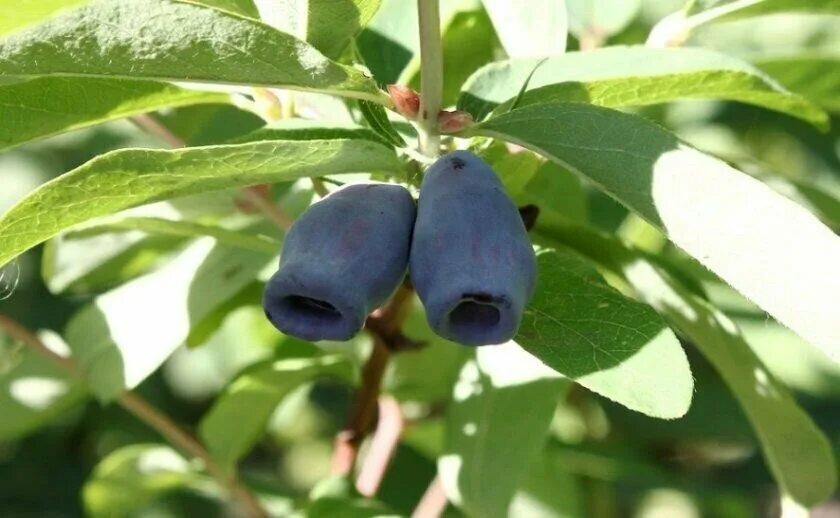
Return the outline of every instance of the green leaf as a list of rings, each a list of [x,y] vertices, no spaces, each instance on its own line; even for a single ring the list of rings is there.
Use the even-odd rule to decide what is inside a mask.
[[[385,110],[381,105],[365,101],[359,101],[359,107],[362,115],[374,131],[385,140],[385,142],[393,146],[400,147],[405,147],[406,143],[394,127],[389,119]]]
[[[101,233],[89,227],[87,231],[65,233],[45,243],[41,269],[42,276],[49,290],[55,294],[67,292],[77,294],[100,293],[159,266],[170,255],[184,245],[185,239],[170,233],[152,235],[141,231]],[[229,214],[233,207],[235,194],[229,191],[219,191],[147,205],[89,221],[84,226],[95,226],[107,220],[108,224],[117,225],[121,219],[142,217],[163,218],[170,220],[199,219],[203,221],[215,221]]]
[[[93,233],[113,232],[139,230],[149,234],[162,234],[171,236],[192,238],[206,236],[213,237],[218,243],[222,245],[265,254],[276,254],[280,247],[280,242],[265,235],[251,234],[227,229],[217,225],[204,224],[188,221],[149,217],[128,217],[109,222],[105,219],[95,225],[82,227],[73,231],[72,235],[84,236]]]
[[[543,60],[527,59],[498,62],[478,70],[464,85],[459,107],[470,112],[480,121],[498,105],[515,97],[533,72],[519,105],[559,101],[585,102],[606,107],[640,106],[684,99],[714,99],[738,101],[756,105],[801,118],[821,127],[827,126],[827,116],[822,110],[805,99],[785,90],[762,72],[745,62],[718,52],[695,48],[663,49],[633,46],[606,48],[584,52],[573,52]]]
[[[438,462],[438,472],[448,497],[470,516],[505,517],[511,499],[525,476],[535,457],[544,444],[552,417],[563,386],[559,375],[510,342],[503,345],[480,348],[476,351],[476,360],[466,363],[454,388],[453,401],[447,410],[445,449]]]
[[[201,4],[225,10],[259,20],[259,13],[255,5],[253,0],[190,0],[196,3]]]
[[[580,39],[589,35],[594,36],[600,40],[618,33],[631,23],[638,13],[641,6],[641,0],[625,0],[618,2],[611,0],[565,0],[568,11],[569,30]]]
[[[583,227],[556,228],[550,237],[576,248],[626,279],[641,298],[660,312],[682,334],[686,336],[715,367],[742,407],[761,443],[764,456],[773,475],[784,491],[800,503],[813,505],[827,498],[836,488],[837,470],[829,441],[799,406],[786,387],[776,380],[746,343],[734,323],[706,302],[691,293],[642,257],[613,238],[600,235]]]
[[[554,455],[549,455],[547,451],[542,451],[532,466],[520,489],[514,498],[509,509],[509,516],[520,516],[532,518],[556,518],[580,516],[585,516],[583,496],[578,479],[573,475],[563,470],[564,466]]]
[[[627,298],[606,284],[594,269],[583,259],[570,252],[556,251],[538,254],[540,276],[537,291],[526,309],[516,342],[551,368],[591,390],[629,408],[654,417],[672,419],[684,415],[690,406],[693,388],[693,380],[688,362],[678,340],[659,315],[649,306]]]
[[[46,184],[30,194],[0,218],[0,265],[67,228],[90,219],[142,204],[185,195],[269,182],[287,181],[303,177],[370,171],[400,172],[402,165],[391,150],[370,140],[265,141],[241,144],[167,150],[121,150],[105,154]]]
[[[674,283],[666,280],[663,274],[650,265],[641,262],[624,266],[624,273],[641,297],[663,314],[696,346],[713,365],[733,392],[753,426],[762,444],[765,457],[772,473],[787,494],[805,505],[816,505],[832,494],[837,485],[837,473],[830,442],[798,406],[793,396],[767,369],[749,347],[733,322],[720,312]]]
[[[365,65],[369,68],[380,85],[397,83],[401,74],[419,51],[418,21],[415,4],[404,0],[383,0],[379,10],[368,25],[359,35],[356,41],[359,53],[362,57]]]
[[[521,5],[504,0],[481,0],[488,14],[508,56],[512,58],[524,58],[557,55],[563,54],[566,49],[568,26],[567,10],[565,1],[549,0],[530,1],[528,7],[523,9]]]
[[[38,23],[62,11],[75,8],[89,2],[91,0],[40,0],[33,2],[21,2],[14,0],[0,0],[0,35],[4,35],[27,26]]]
[[[163,108],[168,108],[198,103],[221,102],[227,99],[227,95],[181,89],[175,86],[156,82],[89,78],[45,77],[4,86],[0,86],[0,119],[7,121],[0,129],[0,150],[9,148],[31,140]]]
[[[383,504],[374,500],[359,498],[341,498],[331,497],[329,498],[323,498],[313,501],[306,507],[305,516],[308,518],[398,518],[401,516],[387,509]]]
[[[13,34],[0,42],[0,76],[33,76],[56,75],[165,80],[233,85],[279,87],[289,89],[316,91],[388,103],[373,81],[354,69],[329,60],[312,47],[290,35],[279,32],[257,21],[226,12],[176,0],[135,0],[128,2],[97,0],[89,5],[54,18],[39,26]]]
[[[840,112],[840,54],[833,56],[811,56],[803,55],[766,59],[757,61],[756,65],[787,88],[792,91],[835,113]]]
[[[0,421],[0,441],[6,442],[16,439],[48,423],[69,409],[82,403],[86,397],[86,391],[79,381],[60,366],[36,352],[27,345],[16,343],[0,331],[0,413],[4,417]],[[65,357],[69,356],[69,351],[61,338],[53,333],[42,332],[38,335],[50,349]]]
[[[265,432],[266,425],[272,413],[280,402],[297,387],[317,377],[332,376],[350,380],[353,375],[351,364],[337,356],[315,356],[266,361],[251,367],[230,384],[201,421],[200,434],[212,456],[225,467],[231,467],[256,444]]]
[[[92,475],[86,482],[82,491],[82,499],[88,516],[97,517],[132,516],[137,510],[170,492],[180,489],[206,490],[209,480],[198,472],[196,467],[169,446],[149,444],[135,444],[117,450],[111,453],[97,465]]]
[[[271,140],[322,140],[345,139],[360,139],[373,141],[388,146],[392,145],[385,138],[370,129],[354,124],[335,122],[329,122],[294,118],[280,120],[270,125],[256,130],[232,141],[231,143],[238,143]]]
[[[356,34],[366,25],[379,9],[381,0],[255,0],[264,21],[270,25],[282,31],[296,36],[306,41],[330,58],[337,58]]]
[[[115,398],[124,390],[136,387],[161,365],[187,339],[192,326],[201,322],[216,309],[253,282],[259,272],[274,260],[272,254],[258,254],[216,244],[212,238],[200,238],[160,269],[138,278],[100,296],[79,311],[68,323],[65,336],[92,392],[103,401]]]
[[[406,350],[392,357],[383,383],[384,391],[393,395],[401,401],[437,402],[448,401],[451,395],[451,389],[462,366],[469,356],[469,349],[459,346],[440,337],[431,330],[419,303],[416,300],[403,326],[403,332],[412,339],[425,343],[424,347],[414,350]]]
[[[682,143],[672,134],[655,124],[636,116],[584,104],[549,103],[524,107],[474,127],[471,133],[511,141],[537,152],[589,178],[602,190],[666,233],[669,239],[778,320],[840,362],[840,328],[836,297],[840,290],[840,276],[836,275],[836,265],[840,263],[840,238],[809,212],[755,179]]]

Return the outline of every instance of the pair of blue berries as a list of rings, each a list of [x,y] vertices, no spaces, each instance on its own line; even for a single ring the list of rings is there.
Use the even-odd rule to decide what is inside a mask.
[[[267,284],[263,302],[267,317],[283,333],[308,340],[347,340],[360,331],[369,313],[386,301],[403,281],[407,270],[425,308],[430,327],[440,336],[459,343],[473,346],[502,343],[516,335],[525,305],[533,293],[536,277],[536,259],[519,212],[488,165],[469,151],[457,151],[440,158],[424,175],[417,206],[407,189],[393,184],[365,184],[346,187],[313,204],[290,229],[285,241],[278,270]]]

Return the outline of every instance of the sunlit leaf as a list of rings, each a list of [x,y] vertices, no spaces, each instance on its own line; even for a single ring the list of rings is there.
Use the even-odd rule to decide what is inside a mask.
[[[547,365],[591,390],[636,411],[659,418],[675,418],[685,414],[690,404],[693,387],[691,371],[684,353],[676,337],[657,313],[646,305],[627,298],[606,284],[595,270],[583,259],[570,252],[556,251],[538,255],[540,277],[536,294],[526,308],[523,321],[515,341]]]
[[[447,411],[445,449],[438,462],[438,471],[449,499],[461,507],[471,516],[504,517],[511,499],[545,440],[554,410],[563,385],[559,375],[520,349],[513,342],[503,345],[479,348],[475,359],[465,365],[454,388],[453,400]]]
[[[629,282],[640,298],[655,308],[709,360],[737,399],[754,429],[771,472],[786,494],[806,505],[816,504],[831,495],[837,484],[837,472],[831,447],[827,439],[800,407],[788,389],[772,375],[746,343],[735,324],[722,313],[684,288],[648,261],[616,240],[583,228],[570,226],[556,229],[548,237],[574,247],[621,275]]]
[[[55,235],[60,231],[93,218],[142,204],[185,195],[269,182],[286,181],[308,176],[373,171],[400,171],[402,165],[392,150],[369,140],[343,140],[269,141],[173,150],[121,150],[102,155],[34,191],[0,218],[0,264],[4,264],[19,254]]]
[[[840,238],[809,212],[757,180],[712,157],[690,148],[664,129],[639,117],[585,104],[549,103],[524,107],[481,124],[473,133],[511,141],[533,150],[588,178],[599,188],[665,232],[669,239],[778,320],[840,362],[840,309],[835,301],[840,289],[840,276],[836,275],[836,265],[840,263]]]
[[[608,107],[640,106],[684,99],[711,99],[730,100],[753,104],[804,119],[822,127],[827,124],[826,114],[818,107],[798,95],[788,92],[762,72],[748,63],[721,53],[698,48],[659,49],[636,46],[632,47],[611,47],[585,52],[573,52],[543,60],[527,59],[504,61],[487,65],[473,74],[463,87],[459,107],[471,112],[477,119],[482,119],[498,105],[514,98],[527,83],[527,89],[519,105],[557,101],[584,102]]]
[[[254,20],[223,11],[177,0],[134,0],[127,2],[98,0],[77,10],[62,14],[41,25],[14,33],[0,42],[0,76],[74,76],[146,79],[252,86],[267,86],[324,92],[386,103],[372,80],[357,70],[330,60],[306,43]]]

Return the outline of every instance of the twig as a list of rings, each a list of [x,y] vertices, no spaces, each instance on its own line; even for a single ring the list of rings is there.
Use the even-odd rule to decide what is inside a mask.
[[[374,497],[384,477],[385,472],[395,452],[405,425],[399,403],[392,396],[380,396],[379,401],[379,417],[377,427],[371,442],[368,454],[365,459],[356,483],[357,490],[366,497]]]
[[[437,119],[442,106],[443,80],[443,60],[440,27],[439,0],[417,0],[420,37],[421,57],[421,100],[418,127],[420,152],[435,159],[439,154],[440,142]]]
[[[401,340],[402,335],[400,331],[403,322],[410,308],[412,287],[406,282],[397,291],[388,304],[369,317],[366,328],[373,338],[373,349],[362,371],[361,385],[354,399],[345,428],[336,436],[332,462],[332,474],[339,476],[350,476],[354,468],[362,442],[374,428],[378,419],[377,402],[380,394],[381,384],[391,353],[405,348],[406,340]]]
[[[441,481],[439,475],[432,480],[417,506],[412,514],[412,518],[436,518],[442,515],[448,503],[446,495]]]
[[[143,130],[160,138],[170,146],[174,148],[186,147],[186,142],[175,134],[168,128],[150,115],[146,114],[141,114],[130,118],[131,122]]]
[[[316,177],[312,177],[311,180],[313,187],[313,189],[318,196],[322,198],[326,197],[330,192],[326,186],[323,179]]]
[[[232,497],[249,517],[264,517],[268,515],[256,498],[248,489],[239,482],[235,472],[226,472],[216,464],[206,449],[193,437],[182,429],[167,416],[136,394],[126,391],[116,400],[122,407],[159,433],[172,445],[191,457],[200,459],[208,473],[223,487],[227,488]],[[77,378],[82,379],[81,371],[72,359],[62,356],[48,348],[36,334],[4,315],[0,315],[0,328],[13,338],[29,346],[39,354],[59,365]]]
[[[266,192],[262,192],[249,188],[243,188],[240,192],[243,197],[272,221],[279,227],[285,231],[289,230],[293,223],[293,219],[284,212],[281,208],[271,201]]]

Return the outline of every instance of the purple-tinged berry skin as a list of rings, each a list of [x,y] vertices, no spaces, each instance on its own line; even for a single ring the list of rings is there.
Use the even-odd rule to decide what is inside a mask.
[[[310,341],[350,339],[361,329],[369,313],[387,300],[405,278],[410,243],[416,211],[414,200],[408,191],[401,186],[385,184],[364,184],[345,187],[311,206],[295,223],[287,234],[282,251],[279,269],[268,282],[263,299],[266,315],[275,327],[286,334]]]
[[[457,151],[442,157],[427,170],[422,183],[410,257],[410,274],[416,290],[425,307],[430,327],[443,337],[465,345],[476,346],[503,343],[513,338],[519,327],[524,309],[534,290],[537,276],[536,257],[516,206],[504,191],[502,184],[487,164],[469,151]]]

